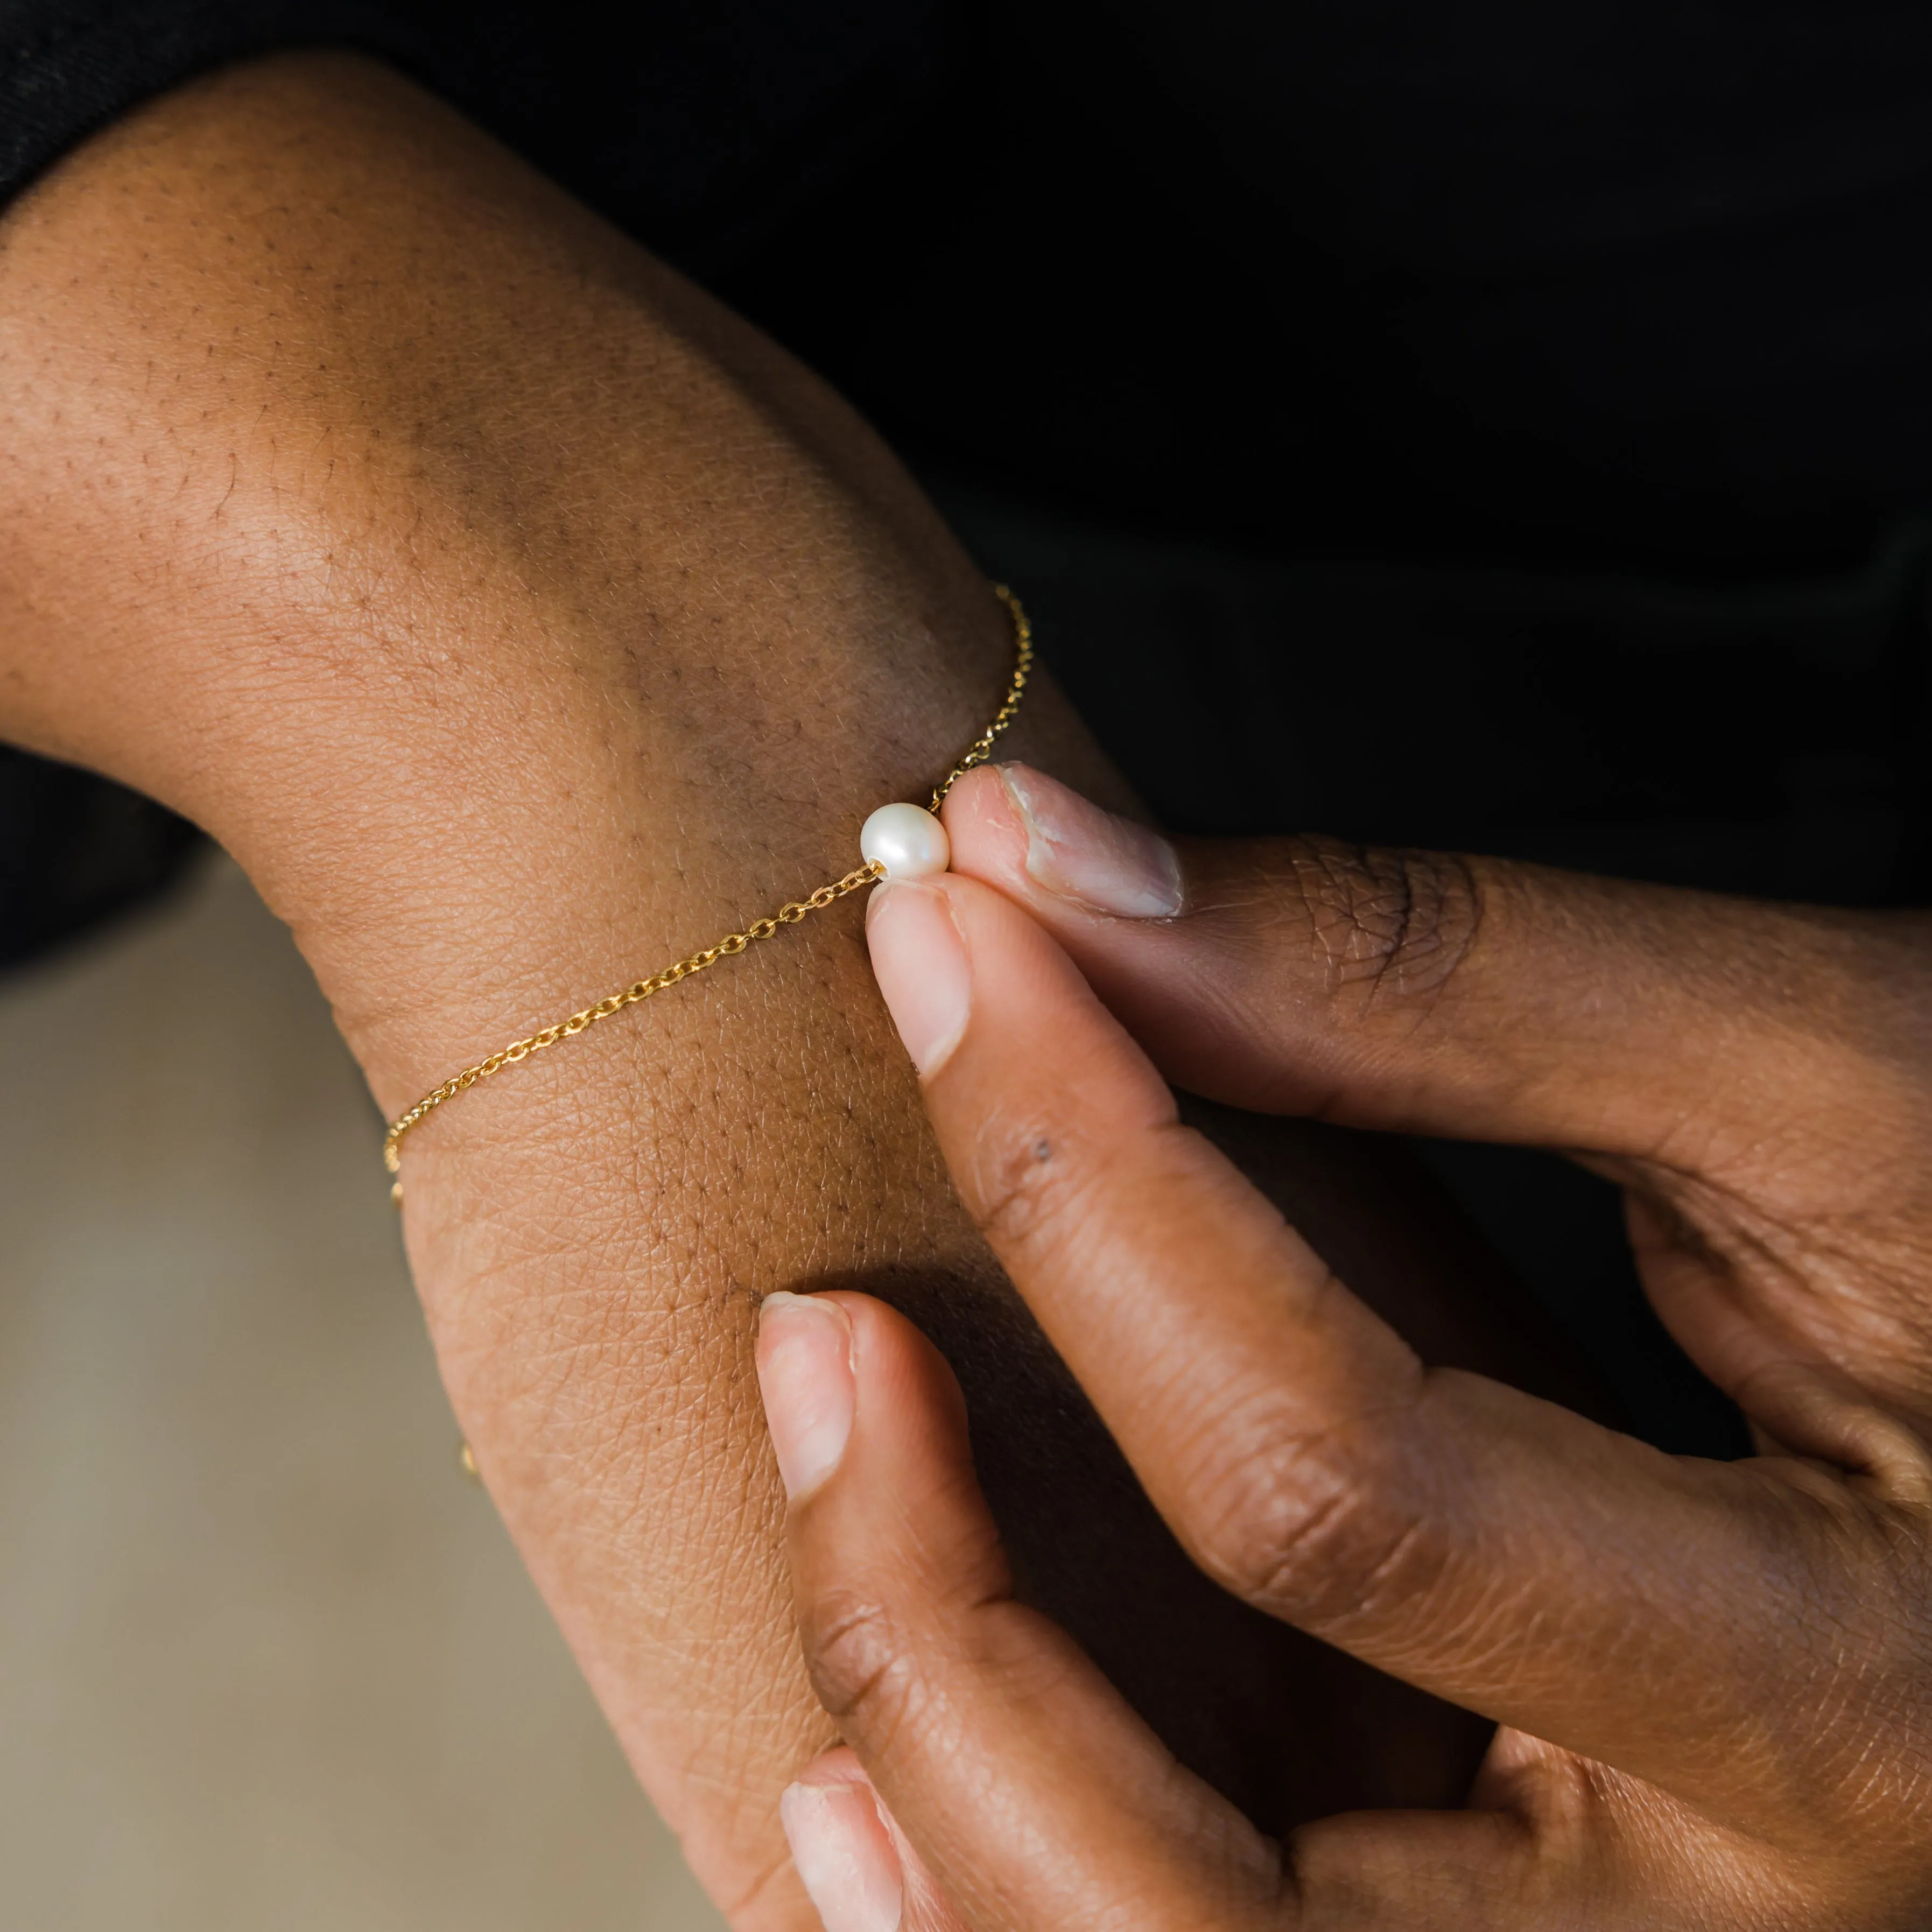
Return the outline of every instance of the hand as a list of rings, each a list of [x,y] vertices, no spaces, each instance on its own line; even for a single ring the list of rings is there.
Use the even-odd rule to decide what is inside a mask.
[[[960,875],[876,895],[868,925],[874,962],[962,1196],[1180,1539],[1205,1571],[1251,1604],[1501,1725],[1466,1810],[1330,1818],[1274,1844],[1175,1764],[1063,1634],[1011,1599],[999,1542],[974,1484],[962,1408],[940,1360],[902,1318],[854,1294],[768,1304],[759,1346],[767,1412],[790,1496],[790,1544],[808,1665],[847,1742],[787,1796],[795,1856],[832,1932],[913,1928],[1232,1927],[1907,1928],[1932,1915],[1932,928],[1926,920],[1772,908],[1479,861],[1289,842],[1166,846],[1019,770],[962,784],[948,812]],[[1673,1458],[1493,1381],[1420,1363],[1211,1148],[1178,1124],[1162,1073],[1222,1100],[1369,1126],[1561,1147],[1623,1183],[1646,1288],[1680,1342],[1748,1414],[1762,1454],[1735,1465]]]

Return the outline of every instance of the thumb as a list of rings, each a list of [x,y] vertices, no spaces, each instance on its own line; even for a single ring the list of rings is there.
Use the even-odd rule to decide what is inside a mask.
[[[877,1793],[856,1754],[840,1745],[814,1760],[782,1796],[781,1816],[796,1868],[826,1932],[964,1932],[962,1920]]]
[[[1858,1068],[1893,1066],[1924,1024],[1924,965],[1914,938],[1886,916],[1774,906],[1483,858],[1375,848],[1309,838],[1172,842],[1102,811],[1040,772],[1016,765],[972,772],[955,788],[945,808],[955,868],[998,887],[1044,923],[1171,1080],[1233,1105],[1362,1126],[1711,1166],[1727,1132],[1748,1137],[1790,1112],[1793,1093],[1869,1107]]]

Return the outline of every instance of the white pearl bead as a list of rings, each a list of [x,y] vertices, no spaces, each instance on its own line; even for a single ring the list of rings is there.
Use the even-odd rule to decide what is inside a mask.
[[[873,812],[864,823],[860,836],[861,854],[866,862],[881,865],[886,880],[915,879],[945,872],[950,865],[950,842],[944,826],[934,814],[915,805],[902,802],[886,805]]]

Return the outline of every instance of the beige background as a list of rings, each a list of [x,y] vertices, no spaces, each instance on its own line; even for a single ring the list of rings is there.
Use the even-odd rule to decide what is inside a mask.
[[[0,988],[0,1928],[27,1932],[715,1932],[718,1924],[635,1786],[482,1493],[458,1474],[455,1436],[412,1298],[378,1156],[380,1124],[304,966],[232,866],[215,861],[164,909]]]

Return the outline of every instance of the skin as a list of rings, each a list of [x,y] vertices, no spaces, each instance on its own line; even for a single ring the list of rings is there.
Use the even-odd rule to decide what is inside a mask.
[[[768,1410],[793,1495],[790,1539],[802,1628],[815,1684],[849,1746],[814,1768],[786,1810],[833,1932],[872,1932],[885,1900],[918,1932],[1019,1932],[1064,1926],[1905,1932],[1932,1915],[1932,919],[1768,907],[1474,860],[1280,842],[1180,845],[1184,908],[1173,917],[1116,917],[1053,886],[1036,826],[1042,798],[1096,849],[1124,836],[1038,776],[980,773],[949,802],[956,874],[874,898],[872,948],[960,1193],[1195,1562],[1245,1601],[1500,1726],[1466,1810],[1341,1815],[1271,1840],[1175,1762],[1064,1631],[1012,1600],[998,1535],[974,1482],[959,1393],[916,1332],[863,1296],[774,1304],[760,1348]],[[1674,1458],[1498,1382],[1420,1360],[1175,1112],[1163,1072],[1241,1105],[1562,1148],[1622,1182],[1646,1288],[1678,1339],[1750,1418],[1762,1454],[1734,1464]]]
[[[209,829],[294,930],[386,1115],[470,1061],[848,870],[872,805],[920,795],[982,725],[1006,677],[1010,634],[979,574],[877,439],[804,369],[416,88],[366,60],[312,53],[239,67],[153,103],[74,154],[0,218],[0,733],[141,787]],[[760,1420],[752,1364],[756,1306],[777,1288],[866,1288],[918,1319],[974,1394],[980,1463],[1028,1598],[1078,1632],[1174,1750],[1272,1830],[1345,1803],[1455,1802],[1484,1749],[1486,1724],[1240,1605],[1186,1562],[956,1197],[868,972],[854,902],[463,1095],[409,1138],[404,1231],[451,1397],[495,1499],[632,1760],[711,1892],[741,1928],[811,1924],[778,1825],[778,1793],[834,1737],[800,1663],[782,1556],[783,1501]],[[1434,1356],[1566,1388],[1506,1288],[1450,1220],[1336,1138],[1203,1107],[1198,1117]],[[1119,784],[1045,679],[1012,742],[1024,755],[1120,802]],[[1321,1742],[1292,1762],[1268,1744],[1286,1726]]]

